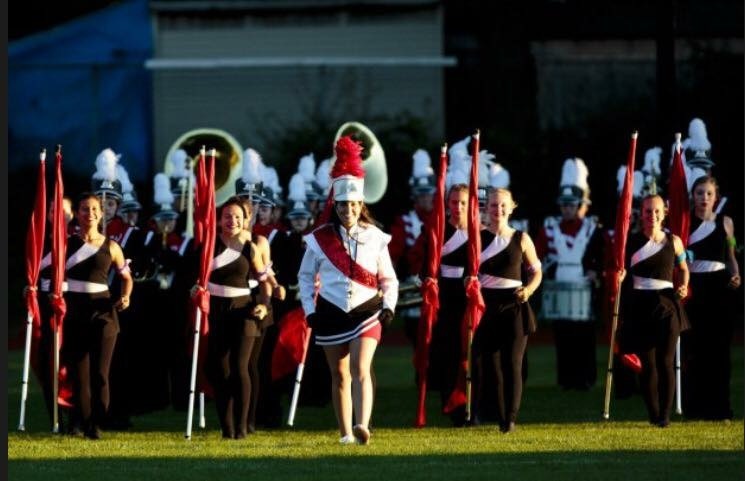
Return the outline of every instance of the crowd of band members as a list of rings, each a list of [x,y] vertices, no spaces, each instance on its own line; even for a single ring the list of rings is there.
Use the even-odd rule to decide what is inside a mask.
[[[118,183],[94,178],[92,191],[64,205],[69,222],[67,312],[62,353],[72,391],[72,408],[65,411],[65,431],[96,439],[103,429],[128,429],[134,416],[166,408],[186,409],[190,363],[189,330],[198,255],[186,230],[187,198],[182,181],[155,176],[156,212],[142,224],[140,203]],[[586,167],[580,158],[566,160],[557,198],[559,216],[546,218],[532,241],[525,221],[511,219],[517,205],[503,172],[480,186],[482,263],[478,274],[487,308],[473,342],[474,392],[472,423],[497,422],[503,432],[515,431],[527,368],[528,335],[536,331],[536,311],[543,301],[566,304],[550,313],[543,305],[543,318],[552,325],[559,387],[587,391],[597,383],[596,338],[607,335],[602,327],[610,313],[603,301],[609,275],[612,232],[586,213],[591,206]],[[716,314],[717,306],[727,305],[740,284],[732,219],[715,210],[721,198],[708,156],[700,156],[700,173],[691,188],[692,218],[688,263],[680,239],[664,231],[665,205],[662,196],[639,191],[635,197],[635,218],[629,239],[619,334],[621,351],[638,354],[642,364],[638,377],[616,358],[617,397],[641,392],[652,424],[664,427],[669,423],[675,385],[673,359],[676,339],[683,333],[684,415],[698,419],[730,419],[730,347],[733,330],[732,320]],[[211,330],[205,371],[216,403],[223,437],[242,438],[259,427],[279,427],[283,417],[281,398],[290,391],[291,378],[271,381],[271,359],[282,317],[291,310],[303,306],[298,277],[308,234],[314,230],[329,189],[295,179],[297,194],[286,201],[269,185],[239,179],[235,196],[219,207],[216,258],[228,251],[240,254],[230,260],[231,272],[220,278],[220,267],[211,276]],[[463,152],[451,148],[446,198],[448,216],[438,281],[442,303],[432,337],[428,386],[440,394],[443,410],[456,383],[461,355],[461,324],[465,303],[467,177],[453,167]],[[410,178],[412,206],[393,221],[388,251],[401,283],[419,285],[425,251],[421,237],[431,211],[435,174],[428,165]],[[338,397],[339,376],[329,370],[329,351],[311,342],[307,359],[300,405],[344,404]],[[37,371],[51,417],[50,330],[43,328]],[[407,336],[414,344],[419,313],[417,305],[397,309]],[[49,291],[49,245],[45,246],[39,290]],[[448,412],[454,426],[466,425],[463,405]],[[69,262],[83,246],[94,252],[78,264]],[[39,296],[44,317],[52,312],[47,296]],[[689,278],[694,295],[684,308],[680,301],[687,293]],[[351,433],[339,417],[343,442]],[[362,413],[367,430],[371,406]],[[576,298],[561,289],[580,292]],[[241,326],[229,320],[241,317]]]

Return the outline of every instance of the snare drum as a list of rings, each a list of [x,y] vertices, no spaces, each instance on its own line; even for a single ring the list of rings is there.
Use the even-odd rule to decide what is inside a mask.
[[[591,321],[593,317],[591,306],[591,299],[592,291],[590,282],[570,282],[562,281],[544,280],[542,284],[542,304],[540,318],[548,320],[558,320]]]

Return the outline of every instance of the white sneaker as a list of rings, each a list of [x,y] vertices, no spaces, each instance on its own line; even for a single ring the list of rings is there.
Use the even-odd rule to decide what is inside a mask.
[[[360,424],[353,426],[353,432],[355,437],[358,444],[363,445],[368,445],[370,437],[370,433],[368,429],[364,426]]]
[[[339,443],[343,445],[352,444],[356,442],[354,435],[350,434],[347,435],[340,438]]]

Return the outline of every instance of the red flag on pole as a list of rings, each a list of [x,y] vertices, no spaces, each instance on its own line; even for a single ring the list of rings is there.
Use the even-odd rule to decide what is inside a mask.
[[[470,369],[470,344],[485,309],[485,305],[480,290],[480,283],[476,277],[479,269],[481,245],[480,238],[480,215],[478,201],[479,138],[481,134],[477,131],[472,138],[471,144],[473,153],[469,185],[468,224],[468,261],[466,267],[465,289],[466,307],[462,323],[462,351],[460,372],[457,384],[445,407],[443,412],[448,413],[468,402],[468,396]]]
[[[622,193],[618,203],[614,234],[613,251],[614,266],[617,271],[623,270],[625,266],[625,249],[630,225],[633,197],[633,181],[635,165],[635,153],[638,134],[634,132],[631,138]],[[612,299],[616,298],[620,287],[617,281],[617,276],[614,276],[614,280],[611,292]]]
[[[684,168],[682,159],[680,138],[681,134],[677,132],[673,163],[670,176],[669,191],[668,221],[671,232],[680,238],[684,247],[688,244],[690,221],[690,202]]]
[[[609,418],[610,399],[613,370],[613,356],[619,352],[616,343],[616,330],[618,321],[620,301],[620,287],[618,273],[625,268],[625,252],[627,239],[630,226],[633,196],[633,185],[635,162],[635,156],[638,133],[632,132],[622,193],[618,203],[613,242],[613,264],[614,272],[609,291],[610,300],[613,308],[610,336],[610,347],[608,357],[608,367],[606,377],[603,416],[605,420]],[[637,371],[641,371],[641,362],[635,354],[625,354],[621,356],[622,363]]]
[[[415,427],[423,427],[426,423],[426,408],[425,404],[426,394],[427,373],[429,361],[429,351],[431,342],[433,326],[436,320],[439,309],[439,288],[437,280],[437,276],[441,259],[441,252],[444,241],[445,209],[445,177],[447,166],[447,143],[441,147],[440,160],[435,194],[433,200],[433,208],[425,233],[426,247],[428,255],[425,264],[425,277],[422,283],[421,290],[423,299],[418,329],[416,347],[414,357],[414,364],[418,377],[418,404]]]
[[[304,313],[302,306],[291,310],[284,315],[279,325],[279,331],[276,345],[272,353],[271,374],[272,381],[276,381],[291,373],[297,368],[298,364],[303,363],[306,357],[310,335],[310,331],[307,326]]]
[[[209,294],[207,287],[210,274],[216,236],[216,213],[214,185],[215,150],[212,149],[206,174],[206,183],[201,185],[201,171],[197,179],[197,195],[198,203],[194,212],[198,214],[196,225],[201,225],[201,235],[200,270],[197,283],[201,288],[198,292],[194,302],[202,312],[202,319],[199,333],[203,336],[207,334],[209,330],[208,316],[209,310]]]
[[[67,236],[63,206],[64,188],[62,178],[61,167],[62,155],[59,146],[56,155],[56,168],[54,192],[54,207],[52,211],[52,264],[52,271],[50,291],[52,295],[52,306],[53,310],[52,323],[53,330],[61,329],[66,311],[66,307],[62,292],[62,286],[65,276],[65,271]]]
[[[28,287],[37,287],[40,263],[43,255],[43,247],[45,235],[46,213],[46,201],[45,166],[46,150],[43,149],[40,156],[40,165],[37,179],[36,198],[26,237],[26,279]],[[37,293],[36,289],[29,289],[26,294],[26,304],[28,313],[32,316],[34,328],[34,338],[40,334],[41,321]]]
[[[66,251],[67,243],[67,228],[65,220],[63,203],[64,193],[64,187],[62,177],[62,161],[61,146],[58,145],[56,150],[54,200],[54,207],[52,213],[52,247],[51,264],[52,270],[50,291],[52,295],[51,304],[53,314],[51,319],[52,329],[58,339],[54,358],[57,358],[63,343],[63,323],[66,312],[66,305],[62,291],[62,286],[65,276]],[[66,369],[60,365],[56,373],[59,382],[57,396],[58,403],[64,406],[71,406],[72,389],[67,380]]]

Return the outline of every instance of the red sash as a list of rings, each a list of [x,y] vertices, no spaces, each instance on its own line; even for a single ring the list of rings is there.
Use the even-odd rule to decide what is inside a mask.
[[[334,232],[332,224],[327,224],[314,231],[313,234],[318,244],[323,252],[332,264],[347,277],[358,283],[377,290],[378,286],[377,275],[372,273],[365,268],[354,261],[347,252],[339,236]]]

